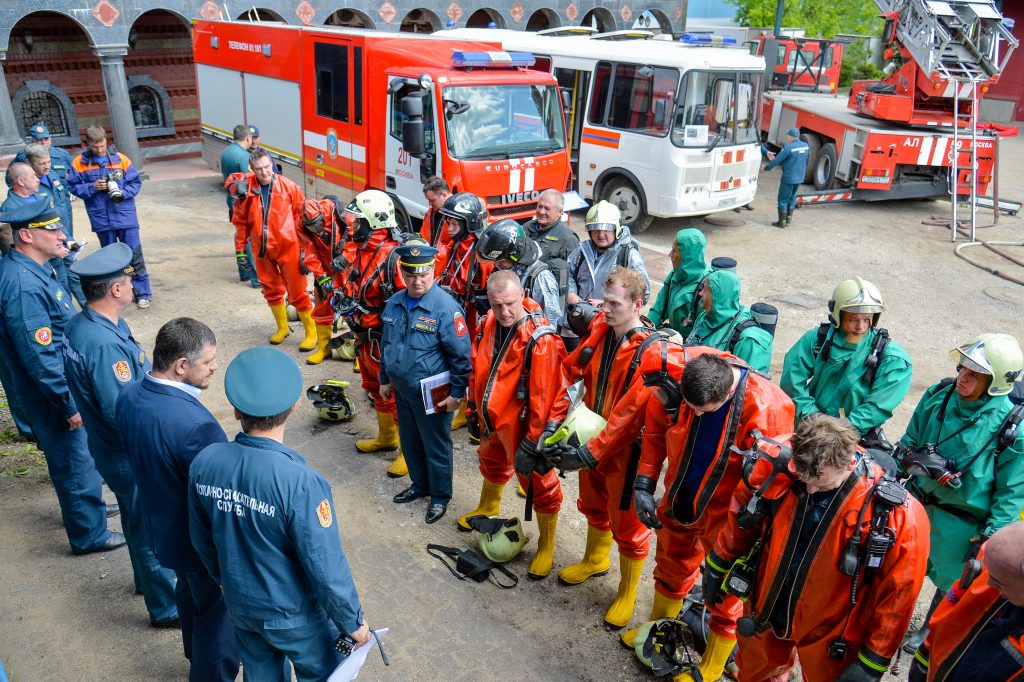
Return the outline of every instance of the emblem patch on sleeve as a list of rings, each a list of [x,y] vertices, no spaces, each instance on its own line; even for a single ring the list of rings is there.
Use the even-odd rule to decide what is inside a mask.
[[[127,361],[125,360],[120,360],[115,363],[112,366],[115,376],[121,383],[128,383],[132,377],[131,370]]]
[[[466,336],[467,331],[467,326],[463,314],[460,312],[456,312],[453,318],[455,331],[458,337]]]
[[[327,499],[323,499],[317,507],[316,511],[319,522],[322,527],[327,528],[331,526],[333,519],[330,505]]]
[[[52,330],[48,327],[42,327],[37,330],[34,335],[35,341],[41,345],[47,346],[51,344],[52,340]]]

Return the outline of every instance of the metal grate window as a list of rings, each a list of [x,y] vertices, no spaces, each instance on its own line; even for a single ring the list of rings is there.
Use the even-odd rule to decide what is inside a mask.
[[[128,91],[135,125],[137,129],[164,127],[164,113],[162,109],[161,100],[152,88],[142,85],[133,87]]]
[[[26,135],[29,129],[39,123],[45,124],[54,138],[70,135],[66,112],[58,99],[49,93],[40,91],[28,93],[22,101],[19,113],[21,126]]]

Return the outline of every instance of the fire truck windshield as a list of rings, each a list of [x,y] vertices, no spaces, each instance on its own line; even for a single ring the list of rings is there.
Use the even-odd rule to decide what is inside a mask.
[[[763,74],[756,72],[741,72],[691,71],[686,73],[680,84],[680,91],[671,138],[674,144],[680,147],[739,144],[757,143],[759,137],[759,101]]]
[[[448,87],[443,91],[445,127],[449,152],[453,158],[468,159],[514,158],[554,152],[565,148],[565,131],[558,89],[552,85],[532,84],[514,85],[489,85]]]

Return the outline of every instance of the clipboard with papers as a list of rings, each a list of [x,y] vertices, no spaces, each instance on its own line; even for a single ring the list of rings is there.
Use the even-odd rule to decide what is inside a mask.
[[[436,406],[450,395],[451,391],[451,380],[449,371],[445,371],[440,373],[420,380],[421,395],[425,409],[426,414],[431,415],[437,413]]]

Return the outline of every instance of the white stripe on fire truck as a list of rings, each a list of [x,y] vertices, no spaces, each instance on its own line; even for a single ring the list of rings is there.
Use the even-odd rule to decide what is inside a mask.
[[[929,160],[929,165],[944,165],[944,159],[950,143],[950,139],[945,137],[938,140],[938,144],[936,144]]]
[[[514,194],[519,192],[521,172],[521,170],[517,168],[510,170],[509,181],[509,193]]]
[[[366,155],[365,147],[346,141],[339,139],[337,145],[337,155],[343,158],[347,158],[360,163],[365,163]],[[303,136],[305,145],[324,152],[328,152],[327,136],[307,130],[303,130]]]
[[[934,137],[930,136],[924,136],[917,161],[917,165],[927,165],[928,159],[934,143]]]
[[[522,192],[530,192],[534,190],[535,180],[535,168],[531,166],[525,169],[525,172]]]

